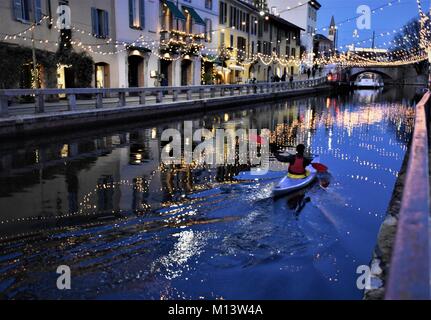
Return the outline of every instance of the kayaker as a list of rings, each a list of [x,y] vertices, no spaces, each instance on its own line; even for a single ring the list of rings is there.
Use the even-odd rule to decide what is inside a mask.
[[[306,168],[312,163],[312,159],[308,158],[307,159],[304,155],[306,149],[305,145],[301,144],[299,144],[296,148],[296,155],[284,156],[279,155],[281,154],[275,153],[275,157],[276,157],[278,161],[282,162],[289,163],[289,173],[295,175],[302,175],[306,174]]]

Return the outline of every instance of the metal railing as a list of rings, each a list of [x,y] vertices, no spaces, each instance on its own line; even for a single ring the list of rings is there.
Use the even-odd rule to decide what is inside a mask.
[[[227,85],[195,86],[140,88],[106,88],[100,89],[94,88],[60,89],[12,89],[0,90],[0,117],[8,117],[11,105],[18,97],[30,96],[34,98],[34,105],[32,113],[39,114],[47,112],[47,97],[57,97],[62,96],[66,98],[67,102],[65,111],[77,111],[79,105],[77,101],[80,96],[90,96],[90,100],[94,108],[101,109],[106,107],[105,99],[110,99],[111,104],[113,98],[117,99],[114,103],[119,107],[124,107],[128,106],[128,97],[136,96],[136,102],[140,105],[144,105],[148,103],[149,99],[153,99],[152,103],[157,104],[168,102],[188,101],[202,99],[208,99],[229,96],[260,94],[281,92],[305,88],[314,87],[326,83],[326,77],[303,81],[266,83]],[[15,102],[12,107],[18,107],[21,105]]]
[[[415,124],[409,160],[397,230],[397,233],[390,266],[386,294],[386,300],[430,300],[430,245],[429,241],[430,231],[430,186],[429,163],[429,132],[431,93],[427,92],[417,106]]]

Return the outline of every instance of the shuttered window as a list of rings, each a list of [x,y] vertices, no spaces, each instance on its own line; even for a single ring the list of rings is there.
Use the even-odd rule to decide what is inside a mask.
[[[42,9],[41,0],[34,0],[34,5],[35,11],[34,9],[35,18],[35,22],[39,23],[41,21],[42,17]]]
[[[92,32],[94,36],[101,38],[105,38],[109,37],[109,14],[107,11],[95,8],[91,8],[92,22]]]
[[[39,23],[43,17],[42,10],[41,0],[13,0],[13,14],[15,19],[24,23]]]
[[[212,34],[213,30],[212,25],[212,20],[210,19],[205,19],[205,38],[207,42],[212,42]]]
[[[130,28],[138,29],[143,30],[145,27],[145,0],[129,0],[129,24]]]

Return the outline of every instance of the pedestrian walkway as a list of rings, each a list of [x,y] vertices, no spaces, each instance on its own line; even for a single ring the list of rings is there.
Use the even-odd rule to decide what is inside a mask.
[[[152,105],[157,105],[162,103],[208,99],[227,96],[256,95],[313,87],[326,83],[326,79],[322,77],[317,79],[300,81],[288,82],[259,83],[253,84],[198,86],[141,88],[123,88],[101,89],[90,88],[78,89],[49,89],[33,90],[29,89],[17,90],[0,90],[0,118],[48,113],[53,113],[99,109],[106,109],[129,106]],[[35,100],[30,103],[19,103],[24,100]]]
[[[210,86],[186,87],[100,89],[33,90],[0,90],[0,96],[2,115],[0,119],[0,137],[26,135],[30,133],[45,133],[52,131],[108,123],[121,122],[188,114],[192,112],[209,112],[225,108],[242,106],[289,97],[299,96],[308,94],[313,95],[321,91],[329,90],[330,86],[326,86],[326,80],[322,78],[310,81],[295,82],[292,86],[289,82],[253,84],[245,85]],[[18,96],[34,94],[36,102],[33,106],[28,104],[22,105],[13,104],[9,106],[7,101]],[[67,100],[56,103],[45,102],[45,97],[54,94],[62,94],[67,96]],[[93,95],[96,98],[89,100],[77,100],[77,95]],[[105,99],[103,95],[110,95]]]

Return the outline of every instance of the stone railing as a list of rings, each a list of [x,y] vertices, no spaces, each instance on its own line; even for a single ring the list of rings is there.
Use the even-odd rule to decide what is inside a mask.
[[[189,101],[203,99],[210,99],[229,96],[255,95],[282,92],[318,86],[327,82],[325,77],[303,81],[266,83],[227,85],[197,86],[138,88],[107,88],[101,89],[91,88],[69,89],[14,89],[0,90],[0,117],[8,117],[11,106],[19,108],[20,104],[15,103],[18,98],[27,96],[34,98],[34,104],[32,113],[41,114],[48,112],[47,107],[47,98],[57,97],[61,96],[66,98],[66,107],[64,111],[77,111],[79,103],[76,98],[87,97],[87,104],[90,103],[94,108],[99,109],[105,108],[109,99],[110,104],[114,103],[119,107],[127,107],[129,101],[128,97],[134,97],[134,102],[140,105],[148,104],[151,97],[151,104],[159,104],[170,102]]]
[[[397,229],[397,233],[389,270],[389,277],[386,289],[386,299],[393,300],[430,300],[430,294],[430,214],[430,200],[429,133],[431,98],[431,93],[427,92],[417,107],[415,125],[409,159]]]

